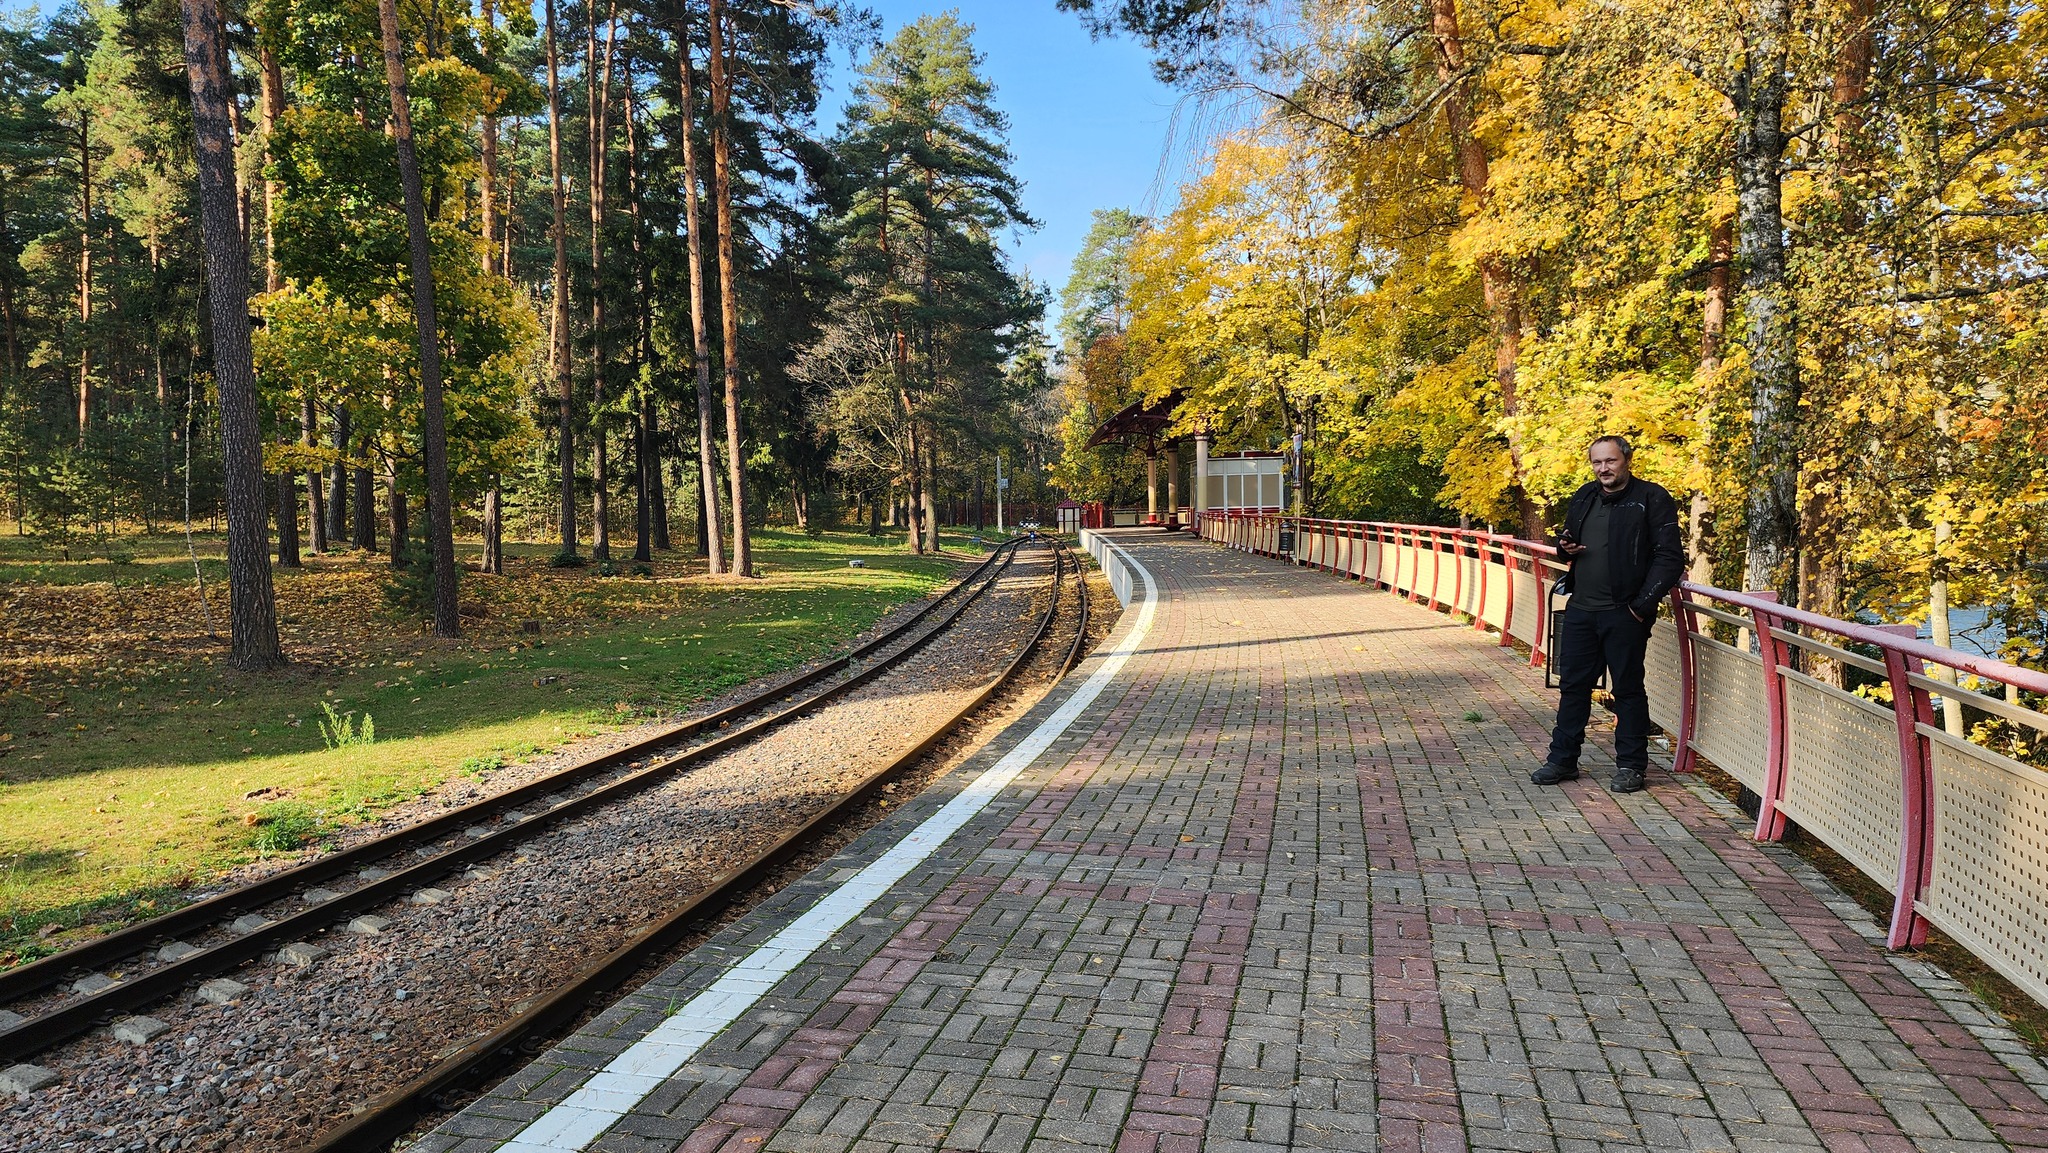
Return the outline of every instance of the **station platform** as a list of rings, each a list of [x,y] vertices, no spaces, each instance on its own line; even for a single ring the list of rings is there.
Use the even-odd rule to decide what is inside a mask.
[[[1023,720],[914,802],[414,1145],[422,1153],[873,1151],[1272,1153],[1283,1150],[2048,1150],[2048,1071],[1964,989],[1927,965],[1885,953],[1877,926],[1790,851],[1749,841],[1739,812],[1700,785],[1653,766],[1647,792],[1610,795],[1594,738],[1583,779],[1558,789],[1532,786],[1554,704],[1537,671],[1489,637],[1402,598],[1180,536],[1138,530],[1104,533],[1135,573],[1131,604],[1111,638]]]

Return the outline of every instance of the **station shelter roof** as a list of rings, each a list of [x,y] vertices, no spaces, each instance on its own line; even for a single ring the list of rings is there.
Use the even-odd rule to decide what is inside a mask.
[[[1130,443],[1136,440],[1157,438],[1173,421],[1173,411],[1185,398],[1185,394],[1177,389],[1155,402],[1136,401],[1120,410],[1101,424],[1084,447],[1092,447],[1113,441]]]

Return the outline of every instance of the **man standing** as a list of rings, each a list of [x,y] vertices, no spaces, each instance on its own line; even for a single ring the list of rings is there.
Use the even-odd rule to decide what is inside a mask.
[[[1631,475],[1632,448],[1623,437],[1608,435],[1593,441],[1587,454],[1596,479],[1582,486],[1571,499],[1557,546],[1572,562],[1563,584],[1570,598],[1554,641],[1553,657],[1560,672],[1561,694],[1551,745],[1544,765],[1530,775],[1534,784],[1547,785],[1576,779],[1593,689],[1605,665],[1617,719],[1613,792],[1634,792],[1644,788],[1649,720],[1644,680],[1644,654],[1660,601],[1679,580],[1685,563],[1675,502],[1665,488]]]

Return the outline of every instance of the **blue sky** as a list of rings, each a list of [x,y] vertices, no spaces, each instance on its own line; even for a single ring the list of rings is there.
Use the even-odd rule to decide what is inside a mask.
[[[953,11],[974,28],[974,43],[985,59],[985,73],[997,87],[997,102],[1011,117],[1010,141],[1028,212],[1044,225],[1039,231],[1012,239],[1009,247],[1015,259],[1055,292],[1063,285],[1095,209],[1122,207],[1149,213],[1171,208],[1179,182],[1187,176],[1187,127],[1174,128],[1178,93],[1153,79],[1146,49],[1125,37],[1093,41],[1075,15],[1059,11],[1051,0],[857,0],[882,18],[885,38],[926,13]],[[831,91],[820,114],[820,131],[833,132],[855,71],[842,51],[834,51]],[[0,11],[14,13],[31,7],[20,0],[0,0]],[[43,0],[42,9],[55,10],[63,0]]]
[[[974,28],[973,42],[985,58],[984,72],[997,87],[996,100],[1011,118],[1010,144],[1024,188],[1024,206],[1044,227],[1010,243],[1015,258],[1055,291],[1064,283],[1095,209],[1121,207],[1147,212],[1170,206],[1184,166],[1168,154],[1177,94],[1153,79],[1146,50],[1127,38],[1092,41],[1076,16],[1056,10],[1055,0],[860,0],[882,18],[884,37],[927,13],[954,11]],[[835,130],[845,94],[855,77],[843,54],[836,55],[832,92],[820,117],[822,130]]]

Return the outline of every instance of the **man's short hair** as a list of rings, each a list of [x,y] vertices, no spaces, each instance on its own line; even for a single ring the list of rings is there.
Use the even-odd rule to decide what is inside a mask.
[[[1625,460],[1633,457],[1633,448],[1624,436],[1609,434],[1597,438],[1588,445],[1588,452],[1589,456],[1592,449],[1603,443],[1613,443]]]

